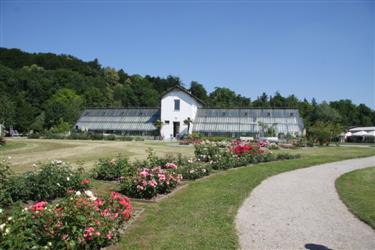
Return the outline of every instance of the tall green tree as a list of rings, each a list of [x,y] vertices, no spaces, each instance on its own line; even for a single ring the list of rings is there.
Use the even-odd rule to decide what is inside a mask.
[[[61,119],[66,122],[72,125],[76,122],[79,116],[82,109],[83,102],[82,98],[78,95],[71,89],[61,89],[55,94],[46,102],[45,106],[46,118],[46,122],[49,127],[53,126],[59,123]]]

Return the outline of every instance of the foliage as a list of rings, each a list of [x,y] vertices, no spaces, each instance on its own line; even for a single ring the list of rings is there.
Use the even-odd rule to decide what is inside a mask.
[[[4,159],[2,160],[0,160],[0,206],[5,204],[9,204],[11,202],[11,198],[9,194],[6,190],[6,189],[9,185],[9,180],[13,173],[11,170],[10,165],[8,160]]]
[[[121,225],[131,217],[132,207],[127,197],[114,192],[108,197],[95,197],[97,196],[88,190],[83,192],[74,192],[68,197],[61,200],[56,204],[49,204],[44,201],[38,202],[27,208],[23,209],[20,207],[14,209],[9,217],[0,214],[0,222],[3,233],[0,234],[0,249],[99,249],[116,241],[119,237],[119,232]]]
[[[5,138],[0,135],[0,147],[3,146],[7,145],[6,144],[6,142]]]
[[[151,76],[129,75],[121,69],[117,71],[115,69],[101,66],[97,59],[87,62],[81,60],[70,55],[58,55],[50,53],[27,53],[17,49],[0,48],[0,123],[4,123],[7,128],[11,126],[21,132],[48,130],[57,124],[61,118],[72,126],[75,122],[84,107],[159,107],[161,94],[173,86],[182,85],[182,81],[178,77],[170,76],[164,78]],[[348,100],[342,100],[318,104],[314,99],[310,101],[297,99],[294,95],[284,96],[277,92],[272,96],[263,93],[255,100],[242,96],[227,88],[217,88],[212,92],[208,94],[203,85],[197,82],[192,81],[189,90],[209,106],[214,107],[232,108],[236,107],[257,107],[261,108],[276,107],[293,107],[298,108],[307,129],[318,121],[342,124],[345,128],[353,126],[370,126],[375,124],[375,111],[363,104],[357,105]]]
[[[21,175],[14,175],[8,178],[7,185],[1,190],[9,196],[11,202],[21,201],[26,202],[30,200],[36,201],[39,200],[51,200],[58,197],[62,197],[66,194],[67,190],[73,189],[76,190],[80,190],[88,187],[89,182],[85,181],[82,175],[82,169],[74,170],[69,164],[55,159],[54,161],[36,166],[36,170],[34,171],[27,172]],[[5,205],[10,205],[10,202],[4,201]]]
[[[185,180],[193,180],[201,178],[205,176],[207,176],[211,173],[212,169],[211,165],[199,162],[192,162],[178,168],[177,172],[183,176],[181,177]]]
[[[336,123],[336,124],[331,123],[317,122],[310,128],[309,133],[309,137],[321,145],[329,145],[332,140],[333,139],[339,135],[343,130],[343,129],[341,125]]]
[[[214,144],[198,144],[194,145],[195,149],[194,153],[197,160],[203,162],[211,162],[219,160],[226,151],[226,145],[220,146],[216,143],[212,143]]]
[[[57,134],[64,133],[68,132],[71,128],[70,124],[66,122],[61,118],[60,118],[56,124],[55,126],[51,127],[52,128],[48,131],[52,134]]]
[[[122,176],[123,177],[130,177],[135,175],[137,171],[135,167],[129,163],[128,158],[118,157],[116,158],[109,159],[107,158],[101,159],[100,158],[96,164],[95,168],[93,169],[91,174],[93,178],[100,180],[120,180]]]
[[[137,198],[150,199],[154,197],[158,194],[163,194],[170,193],[177,185],[181,181],[182,177],[181,175],[174,172],[174,171],[163,169],[159,166],[160,167],[148,168],[144,168],[138,172],[138,174],[133,178],[125,178],[121,186],[121,192],[131,197]]]

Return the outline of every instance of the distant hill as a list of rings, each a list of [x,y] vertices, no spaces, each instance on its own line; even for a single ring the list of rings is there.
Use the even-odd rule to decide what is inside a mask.
[[[32,129],[40,131],[61,125],[61,123],[74,124],[82,110],[87,107],[159,107],[161,94],[170,87],[183,84],[179,78],[174,76],[167,77],[130,75],[123,70],[118,70],[108,67],[102,67],[96,59],[86,62],[70,55],[58,55],[51,53],[29,53],[16,49],[0,48],[0,123],[4,123],[7,127],[11,126],[22,132],[26,132]],[[367,126],[375,124],[375,112],[365,105],[355,105],[349,100],[343,100],[327,103],[323,102],[319,104],[314,101],[300,100],[293,95],[284,97],[277,92],[272,96],[263,93],[255,100],[239,95],[227,88],[217,88],[209,94],[201,83],[193,81],[187,87],[192,93],[212,107],[294,107],[299,109],[307,127],[319,121],[340,123],[345,126]]]

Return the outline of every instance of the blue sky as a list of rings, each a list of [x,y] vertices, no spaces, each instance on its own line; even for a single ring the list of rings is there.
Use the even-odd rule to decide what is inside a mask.
[[[49,52],[71,54],[86,61],[98,58],[102,66],[111,66],[133,74],[166,76],[170,74],[179,76],[187,86],[192,79],[201,82],[210,92],[217,86],[230,88],[241,94],[254,99],[263,92],[271,94],[278,90],[284,95],[294,94],[300,98],[323,100],[352,99],[355,104],[363,103],[375,109],[375,1],[183,1],[40,1],[12,1],[0,0],[1,13],[0,46],[10,48],[18,48],[30,52]]]

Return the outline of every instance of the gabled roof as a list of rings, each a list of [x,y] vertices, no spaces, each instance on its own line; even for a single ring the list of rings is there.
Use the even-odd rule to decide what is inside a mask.
[[[176,85],[168,89],[164,92],[161,94],[161,98],[162,98],[167,94],[172,91],[176,89],[181,91],[185,93],[194,99],[198,102],[203,105],[205,105],[205,103],[201,100],[192,94],[190,91],[183,87],[179,85]]]

